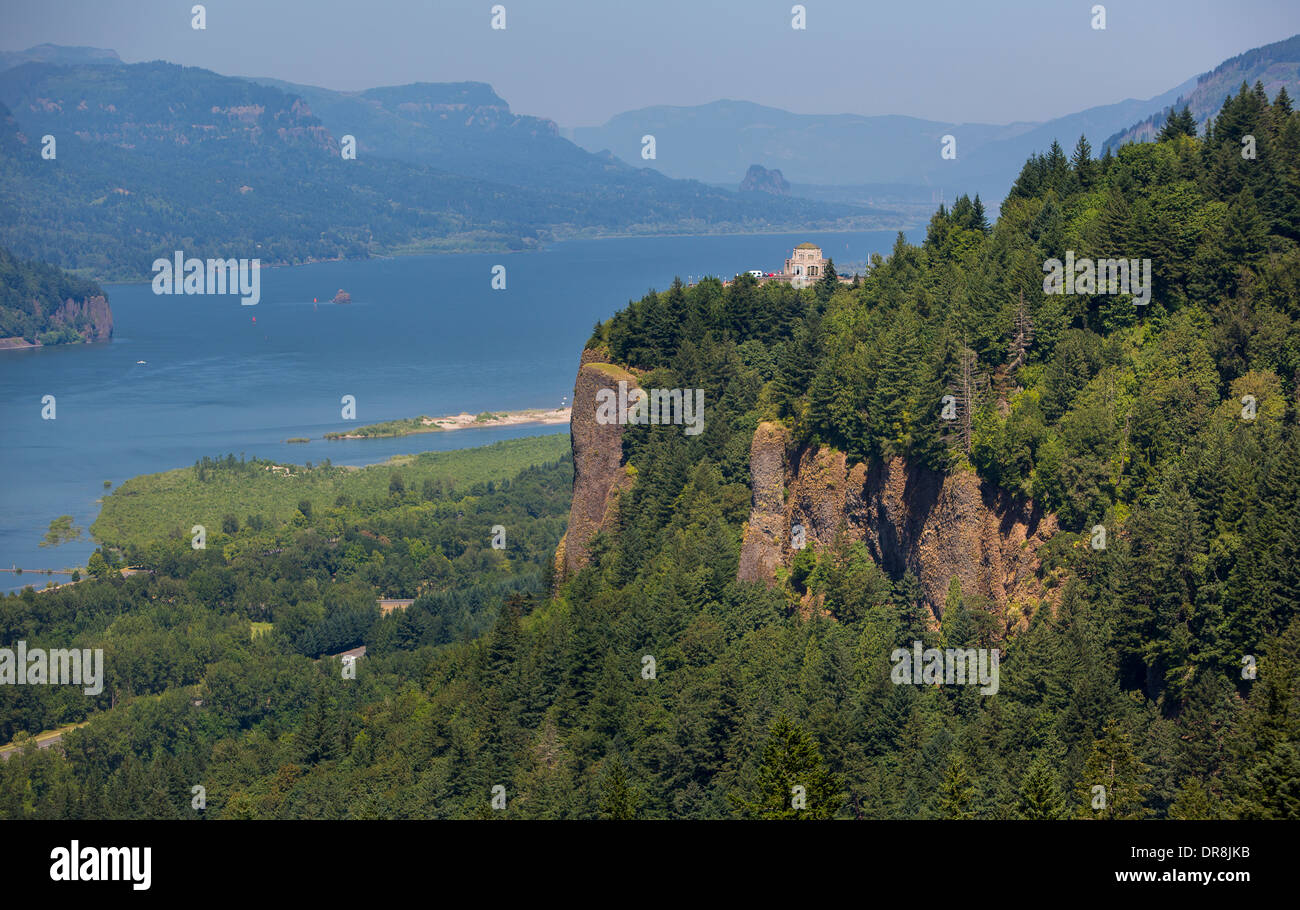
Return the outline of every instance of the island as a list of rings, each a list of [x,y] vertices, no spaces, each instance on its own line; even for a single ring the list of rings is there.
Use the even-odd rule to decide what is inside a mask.
[[[567,424],[570,420],[571,409],[566,407],[551,409],[530,409],[507,412],[483,412],[476,415],[467,412],[436,418],[422,415],[418,417],[393,420],[366,426],[344,432],[325,433],[324,439],[338,440],[405,436],[411,434],[465,429],[536,424],[547,425]]]
[[[338,304],[350,304],[352,301],[351,295],[346,291],[340,288],[332,300],[333,303]]]

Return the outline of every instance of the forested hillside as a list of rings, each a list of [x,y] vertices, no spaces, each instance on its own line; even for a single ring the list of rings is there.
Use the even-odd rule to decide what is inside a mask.
[[[808,291],[744,278],[652,293],[596,328],[586,348],[627,369],[642,388],[705,390],[704,432],[663,425],[627,426],[620,465],[629,483],[591,545],[587,565],[546,593],[495,597],[492,629],[465,639],[361,622],[333,602],[373,575],[377,546],[365,532],[415,539],[436,529],[394,530],[405,513],[451,516],[445,503],[345,515],[358,550],[326,548],[317,517],[302,516],[292,558],[191,552],[177,541],[138,556],[158,574],[2,602],[9,638],[102,640],[107,622],[147,637],[186,621],[221,624],[232,645],[198,650],[171,670],[203,703],[176,689],[104,712],[66,740],[68,754],[30,752],[0,767],[0,804],[5,815],[190,816],[189,787],[206,786],[210,816],[228,817],[1295,818],[1300,816],[1300,261],[1300,112],[1243,85],[1202,138],[1171,128],[1162,140],[1094,158],[1086,142],[1030,159],[993,224],[969,197],[937,212],[920,247],[900,242],[852,288],[829,277]],[[909,572],[893,576],[850,537],[805,548],[767,583],[737,581],[740,546],[752,505],[750,449],[760,421],[784,426],[795,454],[831,448],[864,465],[894,459],[951,477],[970,476],[1054,514],[1061,529],[1043,546],[1039,595],[1003,609],[954,585],[935,610]],[[1002,678],[996,695],[965,685],[900,685],[891,679],[891,653],[920,640],[927,647],[1000,649]],[[1045,294],[1045,262],[1078,258],[1151,259],[1151,298],[1142,304],[1130,293]],[[494,508],[553,531],[555,469],[539,469],[473,504],[482,529]],[[350,681],[328,662],[309,664],[325,635],[333,648],[359,638],[376,646]],[[243,642],[247,621],[283,609],[275,637]],[[508,796],[504,810],[490,804],[496,786]]]
[[[0,339],[20,339],[28,344],[45,345],[107,340],[112,335],[112,315],[102,289],[94,282],[66,273],[55,267],[41,262],[17,260],[7,249],[0,247]]]
[[[589,234],[771,229],[805,224],[848,225],[866,213],[853,206],[787,199],[752,199],[590,155],[551,133],[549,121],[518,117],[486,86],[412,86],[373,90],[360,97],[316,90],[338,131],[332,133],[302,98],[275,87],[170,63],[62,66],[32,61],[0,73],[0,187],[7,217],[0,219],[0,241],[17,252],[106,278],[147,278],[153,261],[178,249],[198,258],[257,257],[269,265],[412,251],[525,249],[558,237]],[[343,158],[344,136],[356,139],[357,155]]]
[[[1197,124],[1204,125],[1213,121],[1226,99],[1233,95],[1241,83],[1261,83],[1270,97],[1287,88],[1294,94],[1300,87],[1300,34],[1284,40],[1253,49],[1223,62],[1211,71],[1201,74],[1165,108],[1107,138],[1102,147],[1117,148],[1124,143],[1153,140],[1172,116],[1186,109]]]

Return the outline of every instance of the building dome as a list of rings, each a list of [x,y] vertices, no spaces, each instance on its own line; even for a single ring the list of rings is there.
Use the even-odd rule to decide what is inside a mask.
[[[805,242],[798,245],[795,249],[810,250],[816,250],[820,249],[816,244],[809,242]]]

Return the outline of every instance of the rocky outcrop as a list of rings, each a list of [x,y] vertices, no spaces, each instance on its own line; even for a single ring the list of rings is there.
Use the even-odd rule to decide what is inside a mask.
[[[850,466],[844,453],[816,446],[786,457],[787,435],[781,426],[764,422],[758,426],[751,448],[752,510],[745,532],[738,574],[741,580],[772,582],[776,566],[790,564],[792,525],[803,525],[808,545],[830,546],[838,533],[864,544],[875,560],[895,578],[908,571],[917,577],[937,621],[951,580],[958,577],[964,591],[988,598],[1002,612],[1010,605],[1043,598],[1037,550],[1057,529],[1056,519],[1027,501],[990,487],[972,473],[945,474],[909,465],[902,458]]]
[[[340,288],[332,300],[332,303],[337,304],[351,304],[352,300],[350,293]]]
[[[573,495],[568,527],[558,549],[556,558],[557,582],[583,567],[588,562],[590,541],[612,515],[619,494],[631,485],[632,479],[622,459],[622,438],[625,427],[620,423],[601,424],[597,420],[597,395],[603,388],[617,392],[620,381],[627,383],[626,389],[639,388],[635,376],[622,368],[603,361],[604,353],[587,349],[583,354],[575,385],[570,423],[574,470]]]
[[[790,186],[779,169],[767,169],[759,165],[755,164],[750,166],[740,186],[740,192],[760,192],[775,195],[789,195]]]
[[[751,516],[744,530],[738,573],[739,579],[775,581],[775,569],[781,565],[788,549],[790,524],[785,506],[785,490],[786,472],[785,453],[789,433],[782,424],[761,423],[756,430],[752,444],[750,464],[752,495]]]
[[[87,342],[101,342],[110,340],[113,333],[113,321],[110,307],[104,295],[95,295],[78,302],[70,298],[64,301],[51,315],[50,319],[52,324],[71,327],[77,330]],[[36,310],[39,317],[39,303]]]

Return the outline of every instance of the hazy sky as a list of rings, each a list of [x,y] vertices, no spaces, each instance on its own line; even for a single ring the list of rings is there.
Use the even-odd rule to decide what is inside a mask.
[[[1293,0],[1130,0],[1106,2],[1106,31],[1091,29],[1093,0],[805,0],[807,30],[791,29],[791,0],[241,0],[208,0],[206,31],[191,29],[191,0],[0,0],[0,49],[17,50],[45,42],[114,48],[126,62],[163,59],[229,74],[268,76],[346,90],[417,81],[482,81],[490,83],[516,112],[548,117],[564,126],[597,125],[618,112],[656,104],[690,105],[725,98],[749,100],[802,113],[907,114],[939,120],[997,122],[1040,120],[1123,99],[1152,97],[1240,52],[1300,33],[1300,2]],[[490,28],[491,10],[497,1],[506,8],[506,30]]]

